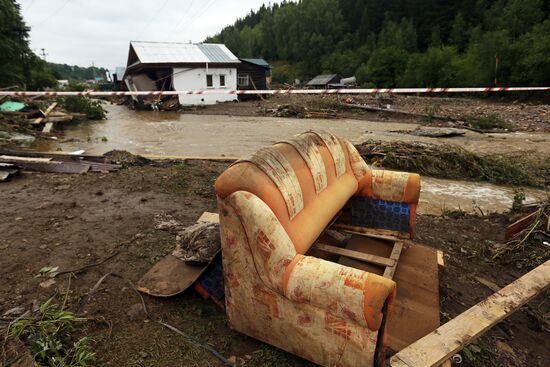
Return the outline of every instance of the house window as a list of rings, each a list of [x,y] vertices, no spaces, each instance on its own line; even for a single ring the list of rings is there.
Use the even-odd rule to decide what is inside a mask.
[[[238,86],[241,87],[248,87],[249,85],[249,75],[247,74],[240,74],[242,75],[238,75]]]
[[[219,85],[222,87],[226,86],[225,85],[225,75],[220,75],[219,78]]]
[[[206,81],[207,87],[213,87],[213,75],[209,74],[207,74],[206,77]]]

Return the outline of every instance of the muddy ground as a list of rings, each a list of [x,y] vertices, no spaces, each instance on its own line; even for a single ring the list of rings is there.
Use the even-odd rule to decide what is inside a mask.
[[[472,124],[480,129],[479,123],[494,124],[496,130],[521,131],[550,131],[550,107],[547,98],[531,98],[527,95],[497,95],[490,96],[474,95],[466,97],[456,96],[426,96],[381,94],[381,95],[282,95],[267,97],[257,100],[251,100],[238,103],[233,102],[185,109],[189,112],[199,114],[211,114],[245,116],[263,116],[302,117],[307,116],[307,112],[327,112],[327,118],[339,118],[360,119],[372,121],[388,121],[413,122],[428,126],[456,126]],[[341,102],[385,108],[417,114],[418,116],[387,112],[375,112],[343,107]],[[481,126],[482,130],[492,130],[487,126]],[[309,117],[316,118],[320,115],[314,114]],[[479,118],[485,118],[480,123]]]
[[[87,294],[103,275],[113,272],[134,283],[158,260],[173,249],[176,240],[173,233],[155,229],[155,216],[162,213],[171,215],[185,226],[193,223],[203,211],[216,211],[213,181],[228,165],[221,163],[195,161],[188,163],[177,163],[128,168],[115,173],[72,175],[37,173],[26,173],[0,186],[0,260],[0,314],[16,306],[26,306],[33,302],[41,303],[53,296],[60,304],[69,284],[69,275],[56,277],[56,283],[44,289],[40,284],[44,279],[35,277],[42,267],[59,266],[60,271],[79,269],[116,254],[106,262],[79,273],[70,279],[69,308],[90,319],[76,333],[90,336],[93,341],[92,347],[104,366],[217,366],[222,364],[209,353],[178,335],[147,319],[139,297],[123,279],[108,276],[89,300]],[[445,322],[492,293],[491,287],[504,286],[529,270],[532,265],[512,264],[505,265],[491,261],[486,254],[487,247],[502,240],[505,227],[513,218],[508,215],[494,215],[483,217],[452,213],[444,217],[418,216],[418,241],[443,250],[449,255],[446,267],[440,278],[441,318]],[[228,329],[223,310],[211,301],[202,299],[193,289],[176,297],[161,299],[144,296],[151,318],[173,324],[196,340],[209,343],[226,356],[242,357],[248,366],[303,366],[309,363]],[[550,306],[548,291],[496,326],[477,342],[461,353],[465,361],[459,366],[550,366]]]

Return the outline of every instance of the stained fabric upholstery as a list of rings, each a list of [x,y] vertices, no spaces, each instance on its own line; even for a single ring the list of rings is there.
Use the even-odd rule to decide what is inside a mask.
[[[219,210],[227,313],[232,327],[244,333],[325,366],[343,366],[372,365],[384,348],[387,337],[383,321],[389,319],[397,286],[392,280],[373,274],[306,255],[308,250],[327,226],[352,197],[365,196],[374,200],[376,195],[401,201],[415,199],[416,178],[406,174],[386,174],[371,170],[350,143],[327,132],[307,132],[288,142],[281,142],[231,166],[216,181]]]

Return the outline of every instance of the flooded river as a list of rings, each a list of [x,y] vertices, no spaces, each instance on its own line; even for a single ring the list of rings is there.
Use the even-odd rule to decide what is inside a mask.
[[[64,128],[65,138],[61,141],[41,142],[33,148],[42,151],[71,151],[84,149],[88,154],[101,154],[114,149],[126,150],[134,154],[170,156],[246,156],[264,146],[311,129],[325,129],[356,143],[371,139],[395,141],[418,141],[438,144],[453,143],[475,152],[483,153],[526,152],[533,150],[550,154],[550,134],[535,133],[480,134],[469,132],[464,136],[447,139],[412,136],[404,132],[416,129],[419,125],[399,122],[376,122],[347,119],[307,119],[212,115],[198,115],[174,112],[134,111],[124,106],[106,105],[108,112],[108,120],[69,125]],[[476,182],[441,180],[423,176],[421,201],[418,212],[426,214],[439,214],[444,210],[455,210],[493,212],[507,210],[511,205],[514,193],[511,188]],[[541,200],[547,194],[539,190],[526,190],[527,201]]]
[[[482,134],[467,132],[465,136],[448,139],[413,136],[404,132],[416,129],[418,124],[394,122],[377,122],[348,119],[303,119],[248,116],[200,115],[175,112],[149,111],[133,111],[124,106],[105,104],[108,111],[108,120],[67,125],[64,129],[65,137],[64,141],[51,141],[41,142],[33,148],[37,150],[50,151],[60,149],[64,151],[71,151],[83,149],[90,154],[101,154],[114,149],[126,150],[135,154],[198,156],[245,156],[264,146],[311,129],[324,129],[346,138],[356,144],[369,139],[392,141],[418,141],[438,144],[453,143],[475,152],[484,153],[501,153],[513,151],[529,151],[534,149],[550,154],[550,134],[536,133]]]

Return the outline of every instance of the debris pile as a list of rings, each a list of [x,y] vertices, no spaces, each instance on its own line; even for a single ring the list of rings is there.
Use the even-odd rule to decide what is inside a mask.
[[[108,158],[104,158],[95,156],[45,154],[29,152],[20,152],[4,151],[0,150],[0,181],[4,181],[16,174],[22,169],[27,170],[41,172],[70,173],[101,172],[112,172],[120,169],[120,165],[108,163]]]
[[[3,120],[10,124],[15,125],[23,126],[32,130],[37,130],[43,133],[51,133],[57,123],[67,122],[84,118],[86,114],[78,113],[70,113],[62,109],[58,102],[46,102],[38,100],[36,96],[20,99],[13,98],[0,104],[0,111]]]
[[[545,202],[527,209],[531,213],[524,215],[507,227],[507,241],[502,244],[495,245],[493,249],[493,259],[497,259],[506,264],[513,263],[520,268],[524,266],[535,266],[539,265],[550,258],[550,199]]]
[[[273,108],[264,107],[260,107],[259,111],[262,115],[274,117],[284,117],[307,118],[337,118],[339,117],[336,110],[330,109],[326,109],[312,110],[307,107],[305,107],[293,104],[284,104],[282,105],[277,105]]]
[[[550,161],[545,157],[533,152],[528,154],[522,153],[497,154],[484,156],[478,155],[455,145],[447,144],[432,144],[413,142],[386,142],[370,140],[356,147],[368,164],[431,176],[441,178],[483,181],[487,181],[493,183],[520,186],[545,187],[550,185]]]

